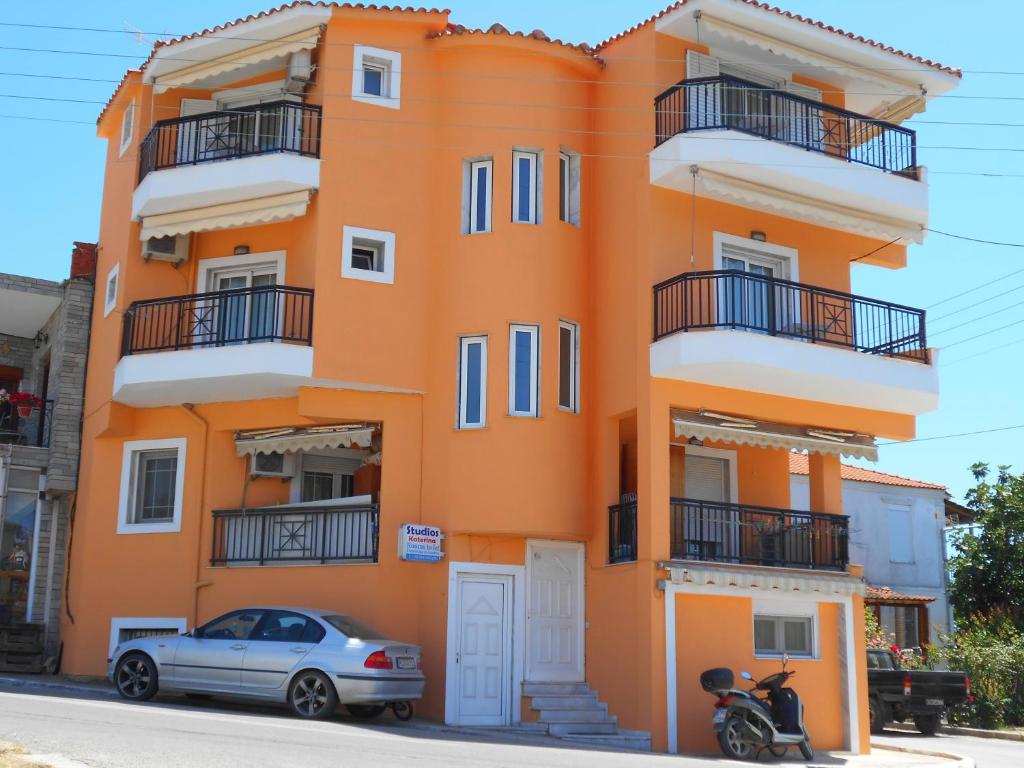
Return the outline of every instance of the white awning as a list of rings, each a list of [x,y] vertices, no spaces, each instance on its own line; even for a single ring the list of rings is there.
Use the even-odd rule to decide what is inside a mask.
[[[364,424],[300,428],[296,427],[238,432],[235,436],[237,456],[278,453],[289,453],[319,449],[352,448],[370,448],[375,427]]]
[[[203,83],[208,84],[216,82],[220,76],[247,67],[280,58],[281,67],[285,65],[289,55],[298,51],[315,48],[323,28],[319,25],[276,39],[258,43],[254,45],[247,45],[248,41],[243,37],[239,39],[244,48],[230,52],[207,61],[202,61],[161,74],[153,78],[154,92],[160,93],[168,89]]]
[[[311,193],[308,189],[265,197],[143,217],[140,238],[144,241],[152,237],[160,237],[285,221],[305,214]]]
[[[705,411],[697,412],[673,410],[672,415],[675,436],[787,450],[796,450],[877,461],[877,448],[871,436],[812,427],[799,427],[726,415]]]

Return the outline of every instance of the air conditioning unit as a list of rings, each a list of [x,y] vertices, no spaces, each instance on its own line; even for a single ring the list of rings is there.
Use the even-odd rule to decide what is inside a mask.
[[[177,265],[187,260],[189,249],[189,235],[180,235],[177,236],[151,237],[142,242],[142,255],[145,261],[156,260],[170,262]]]
[[[267,454],[259,453],[251,456],[250,464],[252,477],[266,477],[289,478],[293,476],[291,463],[284,454],[275,452]]]
[[[308,50],[295,51],[289,58],[287,77],[286,91],[291,92],[301,91],[302,87],[312,80],[313,67],[311,60],[311,52]]]

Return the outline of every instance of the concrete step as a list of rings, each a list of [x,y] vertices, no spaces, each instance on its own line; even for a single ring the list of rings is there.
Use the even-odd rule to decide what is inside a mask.
[[[614,735],[617,731],[616,722],[613,719],[602,722],[555,722],[549,724],[549,733],[554,736],[587,735],[597,735],[601,734],[610,735]]]
[[[540,696],[557,696],[583,694],[588,694],[593,693],[587,684],[583,682],[523,682],[522,694],[529,697]]]
[[[569,734],[559,737],[564,741],[587,746],[594,749],[617,749],[644,752],[651,752],[651,737],[649,733],[637,731],[620,731],[615,734]]]
[[[536,710],[553,709],[578,709],[601,706],[607,709],[606,705],[602,705],[599,701],[596,693],[587,693],[585,694],[572,694],[560,696],[536,696],[532,697],[531,707]]]
[[[616,717],[608,715],[606,707],[599,707],[580,709],[545,709],[540,711],[540,721],[547,723],[586,722],[616,722]]]

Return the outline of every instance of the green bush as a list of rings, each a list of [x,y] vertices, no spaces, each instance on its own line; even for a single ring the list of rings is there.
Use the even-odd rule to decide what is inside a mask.
[[[1008,725],[1024,725],[1024,632],[1017,628],[1010,614],[1000,611],[994,611],[988,615],[974,614],[951,635],[942,638],[944,643],[933,651],[933,662],[944,662],[950,669],[965,671],[970,678],[974,701],[966,705],[959,711],[950,713],[950,721],[985,728],[999,728]]]

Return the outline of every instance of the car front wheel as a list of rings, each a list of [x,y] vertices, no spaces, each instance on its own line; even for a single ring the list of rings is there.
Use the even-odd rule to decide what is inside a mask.
[[[139,653],[127,654],[120,660],[116,668],[114,678],[118,692],[123,698],[133,701],[145,701],[151,699],[158,691],[158,675],[155,664],[147,655]]]
[[[331,681],[327,676],[317,670],[308,670],[299,673],[292,681],[289,692],[289,703],[293,711],[301,717],[308,719],[323,719],[329,717],[333,714],[338,702],[337,694]]]

